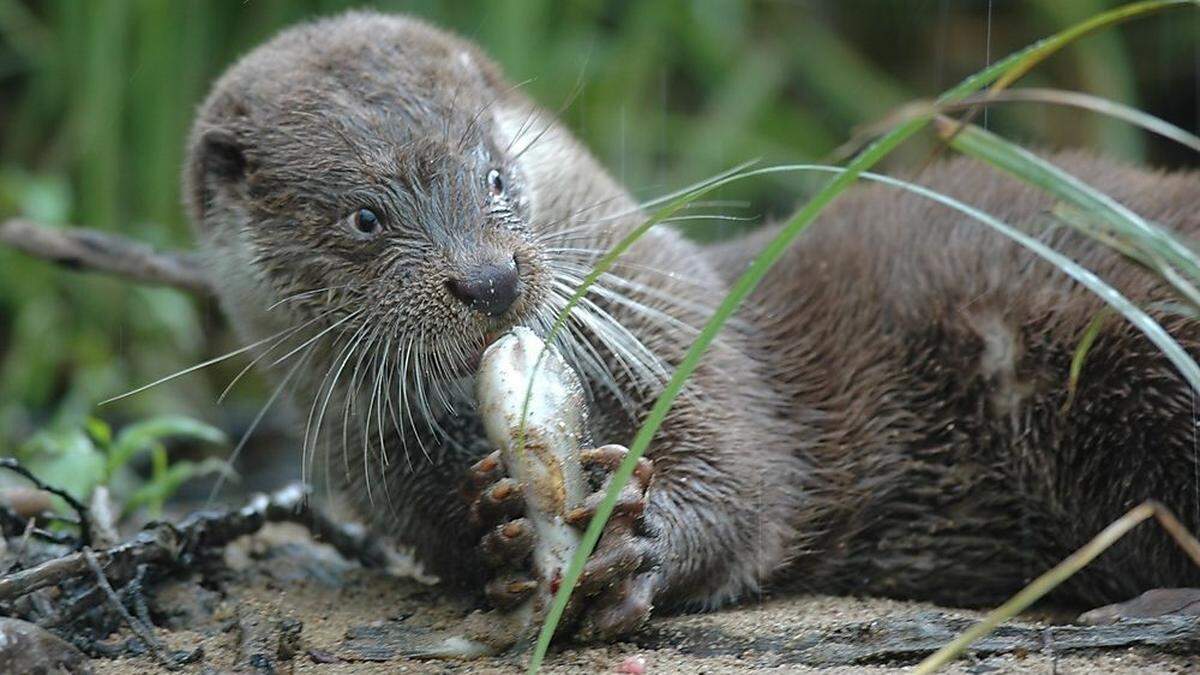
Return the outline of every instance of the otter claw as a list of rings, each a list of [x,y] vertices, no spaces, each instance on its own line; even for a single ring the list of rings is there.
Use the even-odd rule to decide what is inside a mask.
[[[538,585],[537,581],[528,577],[515,575],[494,578],[485,585],[485,595],[492,606],[502,610],[509,610],[518,606],[532,594]]]
[[[642,514],[645,504],[643,491],[638,487],[631,484],[625,486],[620,493],[612,511],[611,519],[626,518],[637,518]],[[605,491],[599,491],[589,496],[583,505],[567,513],[564,517],[569,524],[582,528],[586,527],[590,522],[596,510],[607,495]]]
[[[630,451],[622,445],[609,444],[598,448],[583,450],[580,456],[581,462],[586,466],[595,466],[609,472],[616,471]],[[631,483],[635,482],[643,489],[648,485],[653,472],[653,464],[647,457],[640,457],[632,475]]]
[[[471,516],[474,522],[478,525],[486,526],[519,516],[524,512],[524,502],[519,484],[510,478],[500,478],[489,488],[484,489],[477,499],[472,502],[471,511]]]
[[[477,492],[483,488],[495,482],[502,477],[502,468],[500,451],[496,450],[482,458],[470,467],[468,475],[468,481]]]
[[[609,640],[635,631],[648,621],[652,610],[652,603],[657,583],[656,573],[646,572],[635,577],[624,579],[620,584],[601,595],[596,601],[595,606],[584,618],[577,634],[582,641]]]
[[[622,489],[615,504],[610,520],[610,524],[620,521],[639,519],[645,507],[645,494],[653,474],[653,463],[643,456],[638,461],[629,481]],[[581,462],[586,466],[593,466],[610,473],[616,470],[627,456],[629,451],[623,446],[612,444],[597,448],[581,451]],[[565,521],[577,527],[586,527],[605,496],[612,476],[606,476],[602,483],[602,489],[588,496],[582,505],[565,514]]]
[[[643,538],[634,536],[628,528],[607,528],[600,546],[588,560],[580,576],[579,587],[583,594],[592,595],[610,588],[629,577],[640,569],[647,558],[647,547]]]
[[[519,518],[498,525],[490,532],[484,536],[480,544],[484,560],[495,568],[507,565],[519,565],[532,551],[534,544],[534,534],[532,525],[527,518]]]

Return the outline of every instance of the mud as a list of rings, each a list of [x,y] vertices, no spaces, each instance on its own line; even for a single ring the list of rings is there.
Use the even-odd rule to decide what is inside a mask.
[[[525,655],[488,658],[471,662],[423,661],[406,657],[406,649],[428,633],[455,629],[475,606],[432,586],[347,562],[326,545],[314,543],[304,528],[278,523],[227,548],[220,573],[162,582],[152,592],[156,634],[172,652],[203,648],[201,659],[185,667],[185,672],[384,673],[521,673]],[[717,613],[656,617],[647,628],[628,641],[605,646],[563,645],[549,657],[544,673],[617,673],[643,660],[647,673],[880,673],[904,671],[982,614],[915,603],[781,593]],[[1200,646],[1200,617],[1173,617],[1132,626],[1085,627],[1063,625],[1067,617],[1043,613],[1003,627],[947,671],[960,673],[1187,672],[1200,666],[1195,654]],[[149,653],[134,657],[92,660],[96,673],[167,672]]]

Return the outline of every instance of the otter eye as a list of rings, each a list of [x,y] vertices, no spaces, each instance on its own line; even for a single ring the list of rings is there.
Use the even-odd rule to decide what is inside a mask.
[[[492,169],[487,176],[487,183],[490,193],[495,197],[499,197],[504,195],[505,187],[503,179],[500,173],[497,169]]]
[[[378,232],[381,227],[380,221],[375,212],[367,208],[361,208],[355,213],[352,218],[355,229],[364,234],[374,234]]]

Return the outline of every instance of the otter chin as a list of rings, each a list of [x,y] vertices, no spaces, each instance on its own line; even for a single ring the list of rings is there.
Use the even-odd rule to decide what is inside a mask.
[[[1198,527],[1192,393],[1165,358],[1134,327],[1112,320],[1101,327],[1072,395],[1067,394],[1073,353],[1103,303],[1023,248],[935,203],[881,186],[859,186],[831,206],[771,271],[703,360],[640,463],[583,574],[566,626],[579,637],[607,639],[639,629],[654,608],[712,609],[785,582],[825,593],[865,593],[972,606],[999,602],[1056,563],[1137,502],[1155,497]],[[376,531],[409,544],[428,571],[502,609],[520,606],[532,591],[530,557],[536,539],[517,486],[485,438],[466,380],[494,336],[520,324],[544,335],[597,260],[647,215],[565,127],[524,95],[476,45],[412,18],[356,11],[289,28],[242,58],[217,81],[194,122],[184,180],[189,211],[222,307],[241,336],[284,354],[271,369],[300,415],[306,471],[339,489]],[[661,226],[634,244],[573,309],[555,345],[581,377],[589,404],[588,436],[601,446],[582,451],[597,492],[716,304],[776,229],[705,248]],[[1042,237],[1149,310],[1188,351],[1200,356],[1200,322],[1164,309],[1173,293],[1160,279],[1076,232],[1044,229],[1054,199],[974,161],[954,158],[922,172],[918,181]],[[1055,592],[1055,603],[1086,607],[1125,600],[1151,588],[1196,586],[1200,574],[1166,537],[1146,527],[1133,532]],[[1047,159],[1146,218],[1191,238],[1200,232],[1200,174],[1135,168],[1083,153],[1060,153]],[[592,506],[568,514],[572,526],[587,526]]]

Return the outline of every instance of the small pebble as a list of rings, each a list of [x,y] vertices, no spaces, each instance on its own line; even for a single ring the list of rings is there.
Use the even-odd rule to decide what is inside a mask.
[[[88,658],[74,646],[39,626],[12,618],[0,618],[0,673],[45,673],[90,674],[92,670]]]
[[[647,671],[645,658],[640,655],[633,655],[625,658],[618,667],[617,672],[623,675],[644,675]]]
[[[54,509],[50,493],[33,488],[15,486],[0,489],[0,504],[8,507],[24,518],[31,518]]]
[[[308,657],[313,663],[322,664],[330,664],[340,662],[339,658],[331,653],[326,651],[315,649],[310,649],[307,653]]]

